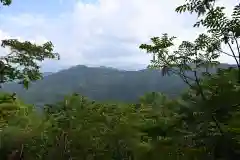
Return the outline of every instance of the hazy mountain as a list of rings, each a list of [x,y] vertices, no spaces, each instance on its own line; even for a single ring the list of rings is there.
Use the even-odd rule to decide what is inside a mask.
[[[162,92],[170,96],[175,96],[182,92],[186,85],[182,82],[180,78],[176,76],[168,76],[162,77],[161,71],[144,69],[139,71],[124,71],[112,68],[102,67],[90,67],[79,65],[74,67],[54,73],[44,73],[44,79],[33,83],[28,90],[23,89],[22,85],[14,84],[8,84],[4,85],[2,90],[10,92],[16,92],[22,98],[29,103],[42,104],[54,102],[62,99],[66,95],[75,92],[96,100],[107,101],[124,101],[133,102],[137,100],[141,96],[145,93],[155,91]],[[220,65],[224,68],[230,66],[226,64]]]
[[[43,74],[43,78],[44,77],[48,76],[54,73],[52,72],[44,72]]]

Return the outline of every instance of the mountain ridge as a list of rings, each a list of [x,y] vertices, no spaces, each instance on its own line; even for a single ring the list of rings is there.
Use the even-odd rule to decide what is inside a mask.
[[[11,92],[15,92],[24,100],[29,103],[33,103],[38,105],[42,105],[46,103],[54,103],[57,101],[62,99],[65,95],[73,93],[77,93],[95,100],[104,101],[121,101],[134,102],[138,100],[138,98],[147,92],[161,92],[171,97],[174,97],[178,95],[186,88],[186,84],[177,76],[172,75],[163,77],[161,74],[161,70],[156,70],[144,69],[136,71],[118,70],[120,69],[105,67],[90,67],[83,65],[78,65],[54,73],[48,72],[43,73],[43,79],[35,82],[31,84],[28,90],[23,89],[22,85],[14,84],[6,84],[2,87],[1,91]],[[225,64],[221,64],[221,68],[225,68],[233,65]]]

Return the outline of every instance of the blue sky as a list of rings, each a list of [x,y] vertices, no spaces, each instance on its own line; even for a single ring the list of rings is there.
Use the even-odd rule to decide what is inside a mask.
[[[196,19],[194,15],[191,16],[187,14],[181,15],[174,12],[175,8],[185,0],[92,0],[13,0],[12,6],[1,8],[0,15],[0,38],[18,38],[24,40],[30,40],[37,43],[41,43],[51,40],[55,46],[55,50],[61,54],[61,61],[47,61],[43,63],[43,67],[44,71],[53,71],[79,64],[91,66],[108,66],[123,69],[140,69],[145,67],[149,63],[150,57],[138,49],[139,44],[148,42],[151,37],[158,36],[165,32],[178,37],[178,43],[182,40],[193,40],[197,34],[205,30],[198,30],[191,28]],[[220,0],[219,2],[230,8],[236,3],[236,0]],[[224,62],[232,62],[227,56],[220,59]]]
[[[6,7],[2,9],[1,14],[13,14],[30,13],[41,13],[50,16],[55,16],[64,11],[71,9],[74,4],[75,0],[63,0],[64,2],[63,4],[61,0],[13,0],[11,7]],[[87,1],[85,2],[89,2],[91,1]]]

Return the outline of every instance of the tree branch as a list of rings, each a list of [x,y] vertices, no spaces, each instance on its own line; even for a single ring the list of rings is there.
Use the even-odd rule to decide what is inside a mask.
[[[222,53],[225,54],[234,58],[234,56],[228,53],[221,50],[218,50]],[[240,58],[239,56],[236,56],[236,58]]]
[[[236,56],[234,51],[230,43],[228,41],[227,43],[230,49],[235,60],[239,69],[240,69],[239,62],[237,59],[237,56]]]
[[[236,43],[238,52],[239,64],[240,62],[240,47],[237,39],[234,35],[234,39]]]
[[[240,51],[239,44],[236,37],[234,35],[234,39],[237,47],[238,55],[238,61],[239,59],[238,68],[238,83],[240,83],[240,64],[239,66],[240,60]]]

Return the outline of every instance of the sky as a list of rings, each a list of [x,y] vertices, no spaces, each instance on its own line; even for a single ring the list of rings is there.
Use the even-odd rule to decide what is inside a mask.
[[[54,50],[60,54],[61,58],[59,61],[54,60],[46,61],[42,64],[43,71],[53,72],[76,65],[101,66],[113,67],[121,69],[134,70],[145,68],[149,64],[151,57],[139,49],[139,45],[143,43],[149,43],[150,38],[156,36],[160,36],[164,33],[168,33],[169,35],[178,37],[178,41],[187,40],[193,40],[200,33],[205,30],[193,28],[192,26],[196,20],[196,16],[188,14],[179,14],[174,11],[178,5],[183,4],[184,0],[13,0],[12,6],[6,7],[0,7],[0,39],[11,38],[18,38],[22,40],[29,40],[40,44],[51,40],[55,47]],[[227,11],[231,11],[232,7],[237,4],[237,0],[219,0],[219,3],[227,7]],[[231,63],[234,61],[231,58],[222,56],[219,61],[226,63]],[[3,50],[0,50],[0,54],[2,54]]]

